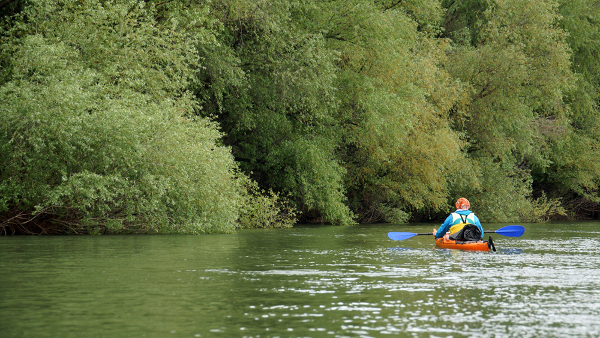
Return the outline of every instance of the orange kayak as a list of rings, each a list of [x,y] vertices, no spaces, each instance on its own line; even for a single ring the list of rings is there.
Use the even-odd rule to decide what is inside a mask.
[[[489,251],[491,246],[495,252],[494,246],[490,237],[490,241],[457,241],[449,239],[439,238],[440,239],[435,239],[435,243],[437,247],[441,248],[450,249],[455,249],[475,251]]]

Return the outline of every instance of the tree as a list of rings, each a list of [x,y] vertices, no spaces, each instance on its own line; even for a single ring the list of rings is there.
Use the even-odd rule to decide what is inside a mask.
[[[451,177],[463,161],[468,162],[461,153],[462,142],[448,124],[447,113],[460,93],[459,85],[439,66],[445,57],[444,51],[448,46],[444,40],[436,40],[431,34],[440,24],[433,19],[429,21],[417,16],[410,6],[415,3],[349,1],[333,1],[322,4],[308,16],[313,30],[323,32],[329,48],[339,53],[336,87],[340,103],[339,114],[343,129],[342,158],[348,170],[346,181],[351,208],[358,214],[361,222],[385,221],[406,222],[412,213],[446,209]],[[440,7],[430,3],[433,13]],[[441,10],[438,15],[430,14],[431,18],[441,18]]]
[[[553,144],[551,155],[552,164],[547,171],[536,173],[539,188],[551,191],[552,196],[563,196],[576,214],[591,215],[598,210],[600,179],[600,163],[599,159],[600,141],[600,68],[598,61],[600,53],[600,8],[596,1],[579,0],[577,1],[560,1],[559,11],[561,15],[560,25],[568,34],[566,39],[572,51],[572,70],[576,75],[574,85],[564,99],[570,110],[568,127],[562,138]]]
[[[304,220],[316,219],[339,224],[353,224],[352,215],[344,203],[345,197],[343,182],[345,170],[336,155],[340,134],[337,128],[335,90],[333,86],[335,53],[325,47],[323,37],[300,26],[299,19],[310,4],[282,1],[278,2],[258,1],[218,1],[213,4],[214,12],[222,27],[217,36],[219,45],[200,45],[200,54],[206,62],[196,93],[206,108],[201,112],[204,116],[215,116],[226,134],[225,142],[232,147],[233,154],[243,170],[258,182],[265,189],[272,189],[288,198],[304,216]]]
[[[468,191],[486,204],[484,218],[499,220],[500,215],[511,215],[515,220],[531,206],[529,202],[532,181],[530,171],[544,171],[551,166],[552,145],[567,135],[564,126],[568,124],[568,110],[563,101],[574,80],[570,67],[570,55],[564,31],[558,27],[557,5],[552,2],[528,0],[510,1],[499,0],[485,3],[471,2],[477,8],[486,8],[484,13],[477,15],[453,11],[454,19],[446,22],[462,22],[455,17],[464,16],[482,18],[462,20],[468,24],[446,27],[450,28],[469,29],[472,39],[458,40],[447,65],[451,74],[469,86],[466,99],[454,107],[451,117],[455,128],[465,134],[469,142],[469,156],[479,163],[482,186]],[[488,175],[503,177],[501,189],[488,183],[498,182]],[[498,199],[511,202],[498,205],[494,201]]]
[[[150,231],[195,233],[233,231],[242,199],[237,170],[229,149],[219,144],[220,133],[215,123],[206,118],[194,117],[199,107],[187,89],[194,77],[198,63],[196,44],[199,39],[211,40],[207,31],[195,30],[191,33],[174,20],[158,22],[156,8],[141,2],[131,1],[114,3],[94,0],[76,1],[40,1],[32,2],[14,21],[12,27],[3,38],[3,64],[9,66],[0,89],[0,152],[2,164],[0,174],[0,212],[4,213],[3,231],[36,232],[93,232]]]

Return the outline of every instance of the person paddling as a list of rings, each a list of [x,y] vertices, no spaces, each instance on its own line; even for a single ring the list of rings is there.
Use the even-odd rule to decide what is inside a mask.
[[[473,212],[469,210],[470,206],[470,202],[465,198],[459,198],[455,205],[457,210],[449,215],[438,230],[433,229],[433,233],[436,239],[444,237],[448,231],[449,234],[446,239],[459,240],[459,241],[472,240],[480,240],[483,238],[484,232],[480,222],[477,216]]]

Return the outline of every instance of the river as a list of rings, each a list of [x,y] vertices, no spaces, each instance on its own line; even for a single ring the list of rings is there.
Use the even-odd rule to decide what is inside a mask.
[[[328,226],[298,226],[290,229],[246,230],[227,235],[71,236],[26,236],[0,237],[0,337],[11,337],[454,337],[544,337],[600,337],[600,221],[523,224],[527,230],[521,238],[511,238],[492,234],[498,252],[472,252],[436,249],[430,236],[418,236],[402,241],[392,241],[386,236],[389,231],[428,232],[434,224],[400,225],[383,224],[346,227]],[[496,230],[508,224],[485,224],[485,230]]]

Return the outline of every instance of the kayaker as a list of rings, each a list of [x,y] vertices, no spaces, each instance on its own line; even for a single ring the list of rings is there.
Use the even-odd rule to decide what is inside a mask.
[[[449,238],[457,240],[465,240],[470,238],[457,238],[457,235],[462,236],[465,231],[459,234],[462,229],[466,230],[476,225],[481,234],[479,239],[483,239],[484,231],[478,218],[470,209],[470,202],[465,198],[459,198],[455,205],[457,210],[449,215],[438,230],[433,229],[433,233],[436,239],[441,238],[448,232],[450,233]]]

